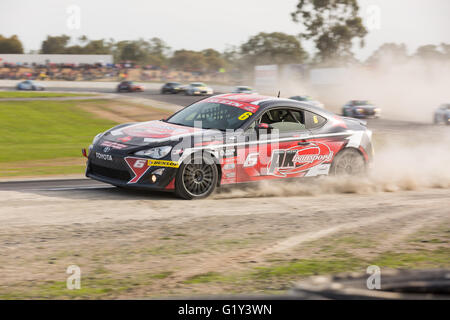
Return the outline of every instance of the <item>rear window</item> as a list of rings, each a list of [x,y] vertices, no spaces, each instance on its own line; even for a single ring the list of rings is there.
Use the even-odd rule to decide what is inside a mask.
[[[326,118],[312,112],[306,111],[304,113],[305,118],[305,122],[306,128],[311,129],[318,128],[324,125],[326,121]]]

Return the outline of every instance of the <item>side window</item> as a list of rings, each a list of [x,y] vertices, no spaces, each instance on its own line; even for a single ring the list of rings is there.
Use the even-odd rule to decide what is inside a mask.
[[[260,119],[260,123],[266,123],[270,125],[275,129],[278,129],[280,133],[294,131],[305,130],[306,128],[304,121],[304,116],[302,111],[289,109],[278,108],[276,109],[270,110],[263,114]]]
[[[312,112],[306,111],[304,112],[305,118],[305,124],[307,129],[311,129],[318,128],[324,125],[326,121],[327,120],[323,117],[319,115]]]

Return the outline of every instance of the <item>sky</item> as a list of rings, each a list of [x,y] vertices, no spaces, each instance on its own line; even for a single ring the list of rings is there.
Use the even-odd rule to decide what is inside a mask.
[[[290,13],[295,10],[297,0],[126,0],[0,0],[0,33],[4,36],[18,35],[24,46],[26,52],[39,49],[42,41],[49,35],[67,34],[74,39],[85,34],[91,39],[111,38],[118,40],[159,37],[166,41],[173,50],[182,49],[199,50],[207,48],[223,50],[228,46],[241,44],[251,36],[260,32],[283,32],[296,35],[300,32],[300,26],[291,20]],[[354,50],[358,58],[365,59],[382,44],[388,42],[405,43],[412,52],[420,45],[431,44],[450,43],[450,0],[359,0],[361,15],[370,29],[365,48]],[[311,52],[314,46],[310,43],[304,43],[304,47]]]

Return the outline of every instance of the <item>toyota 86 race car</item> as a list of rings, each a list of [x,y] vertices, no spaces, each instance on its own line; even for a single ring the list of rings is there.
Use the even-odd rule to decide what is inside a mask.
[[[88,150],[83,149],[83,154],[87,159],[86,177],[121,187],[173,191],[181,198],[192,199],[208,197],[218,186],[274,179],[301,178],[332,174],[363,174],[372,158],[373,152],[371,138],[372,134],[361,120],[342,117],[318,107],[292,100],[248,94],[223,94],[204,99],[184,108],[166,119],[120,125],[97,135]]]

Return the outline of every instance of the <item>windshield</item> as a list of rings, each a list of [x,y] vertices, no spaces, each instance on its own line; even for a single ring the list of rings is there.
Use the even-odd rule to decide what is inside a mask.
[[[196,126],[206,129],[215,129],[224,131],[228,129],[232,129],[234,130],[240,128],[248,119],[252,118],[252,113],[240,108],[219,103],[204,102],[200,102],[187,107],[174,115],[166,121],[169,123],[192,127]]]
[[[351,101],[350,104],[351,105],[355,106],[357,105],[361,106],[365,105],[369,105],[369,102],[364,100],[353,100],[355,101]]]
[[[191,86],[196,87],[203,87],[206,85],[202,83],[194,83],[192,84],[191,85]]]

